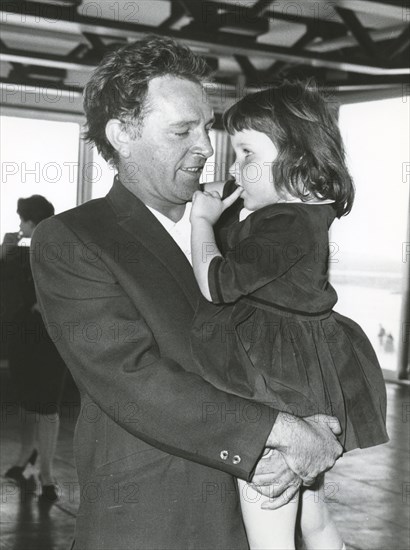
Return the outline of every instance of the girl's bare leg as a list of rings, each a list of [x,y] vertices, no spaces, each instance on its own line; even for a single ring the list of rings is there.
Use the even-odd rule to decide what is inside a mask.
[[[289,503],[276,510],[267,510],[261,509],[262,503],[270,499],[260,494],[250,485],[242,480],[238,480],[241,507],[245,526],[249,544],[251,550],[295,550],[295,527],[298,508],[299,497],[297,496]]]
[[[325,499],[324,486],[324,473],[312,487],[305,487],[301,490],[300,507],[301,528],[303,539],[307,550],[340,550],[344,548],[343,541],[332,519]]]
[[[20,434],[21,438],[21,445],[18,459],[17,460],[16,465],[20,467],[24,467],[27,463],[27,461],[33,451],[35,447],[36,436],[37,428],[37,420],[34,413],[28,412],[22,409],[21,414],[21,430]]]

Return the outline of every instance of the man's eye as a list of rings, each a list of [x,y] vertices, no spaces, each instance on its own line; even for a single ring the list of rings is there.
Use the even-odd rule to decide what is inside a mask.
[[[187,136],[189,133],[189,131],[184,131],[186,132],[180,132],[182,133],[175,132],[175,135],[180,136]]]

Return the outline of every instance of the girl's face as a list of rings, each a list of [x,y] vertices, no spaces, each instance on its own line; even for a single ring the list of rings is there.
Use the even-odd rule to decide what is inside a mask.
[[[274,185],[272,173],[272,164],[275,160],[278,154],[278,150],[270,138],[265,133],[250,129],[246,129],[239,132],[235,132],[231,137],[231,142],[236,155],[236,159],[228,172],[235,177],[236,185],[244,189],[241,197],[244,201],[245,208],[253,211],[274,203],[283,198],[278,195]]]

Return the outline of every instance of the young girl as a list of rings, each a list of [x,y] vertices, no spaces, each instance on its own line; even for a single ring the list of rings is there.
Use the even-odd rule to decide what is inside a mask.
[[[192,257],[195,275],[205,300],[200,302],[194,324],[192,340],[193,349],[203,377],[219,388],[253,400],[270,404],[273,408],[303,417],[320,413],[337,416],[343,430],[339,440],[345,451],[377,445],[388,441],[385,425],[386,395],[382,373],[372,346],[361,328],[351,320],[332,311],[338,296],[328,280],[329,228],[333,220],[349,213],[354,197],[354,189],[345,161],[342,141],[335,117],[317,92],[301,84],[284,83],[280,86],[245,97],[225,113],[224,122],[236,154],[236,161],[230,169],[238,189],[224,201],[212,185],[207,191],[194,193],[192,210]],[[311,487],[301,489],[299,498],[276,510],[262,510],[263,498],[244,482],[239,480],[242,511],[251,549],[295,549],[295,524],[298,516],[304,541],[308,549],[341,549],[344,545],[329,515],[324,499],[324,475]],[[225,236],[224,257],[218,249],[212,226],[239,195],[243,200],[244,210]]]

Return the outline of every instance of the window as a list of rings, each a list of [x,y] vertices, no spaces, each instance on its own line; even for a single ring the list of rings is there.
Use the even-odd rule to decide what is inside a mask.
[[[16,212],[18,198],[22,197],[26,198],[34,194],[44,195],[54,205],[56,213],[66,210],[75,206],[77,202],[77,191],[80,127],[80,123],[9,116],[1,116],[1,133],[0,137],[2,145],[1,164],[1,242],[5,233],[18,231],[19,225],[19,218]]]
[[[340,110],[340,125],[346,147],[349,165],[356,187],[356,197],[352,212],[345,218],[334,222],[331,232],[331,279],[339,295],[339,301],[335,309],[358,322],[371,340],[383,369],[397,370],[399,342],[404,338],[402,320],[402,306],[409,259],[407,229],[409,210],[409,107],[408,98],[397,98],[342,106]]]

